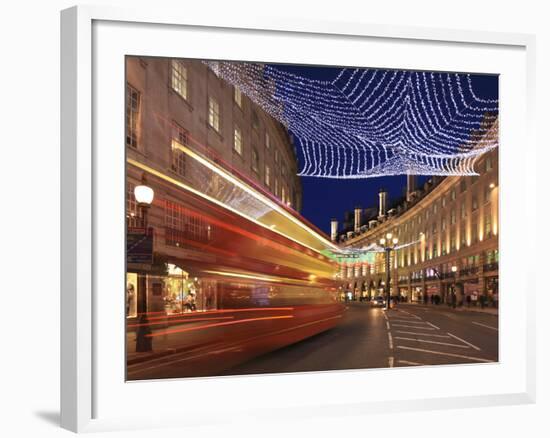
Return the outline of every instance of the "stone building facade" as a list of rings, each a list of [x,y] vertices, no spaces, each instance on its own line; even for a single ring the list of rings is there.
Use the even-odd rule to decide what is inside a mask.
[[[204,293],[208,286],[189,276],[179,260],[190,255],[185,243],[190,240],[207,244],[214,226],[194,216],[187,215],[185,207],[180,201],[182,185],[215,196],[223,196],[223,182],[207,169],[208,163],[214,163],[256,192],[269,197],[288,210],[301,211],[302,191],[297,169],[296,149],[286,129],[236,88],[217,77],[207,65],[199,60],[132,57],[126,58],[126,125],[125,144],[127,160],[126,213],[129,230],[141,226],[143,212],[136,203],[134,188],[141,183],[144,175],[154,192],[154,201],[147,215],[148,226],[154,231],[153,253],[169,266],[167,272],[153,273],[148,266],[128,261],[127,317],[136,316],[145,292],[147,312],[164,312],[171,301],[173,312],[183,312],[184,299],[191,293],[199,310],[215,307],[216,303]],[[198,166],[198,160],[204,160],[205,165]]]
[[[391,252],[390,289],[392,297],[397,295],[410,302],[431,301],[431,296],[438,296],[439,302],[449,302],[452,292],[456,292],[458,303],[483,301],[494,306],[498,305],[498,242],[499,220],[498,149],[494,149],[478,157],[474,167],[479,176],[463,176],[431,177],[419,191],[414,186],[414,178],[409,178],[406,198],[402,203],[386,211],[386,195],[378,197],[378,216],[365,217],[363,209],[356,209],[354,228],[333,233],[333,238],[345,247],[364,248],[390,233],[399,238],[398,249]],[[384,294],[385,274],[384,253],[373,253],[368,260],[348,261],[342,264],[340,275],[345,289],[354,299],[369,298]],[[338,224],[333,221],[332,228],[338,230]]]

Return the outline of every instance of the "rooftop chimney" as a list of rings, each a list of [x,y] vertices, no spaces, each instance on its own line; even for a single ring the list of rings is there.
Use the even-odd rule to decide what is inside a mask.
[[[336,219],[332,219],[331,222],[331,241],[335,242],[337,240],[338,228],[338,222]]]
[[[357,206],[354,210],[354,229],[355,233],[359,233],[361,224],[361,216],[362,210],[361,208]]]
[[[414,198],[414,194],[416,190],[416,182],[417,178],[416,175],[413,175],[407,174],[407,188],[406,199],[409,203]]]
[[[379,219],[385,218],[386,216],[387,200],[387,193],[385,189],[381,188],[379,192],[379,211],[378,215]]]

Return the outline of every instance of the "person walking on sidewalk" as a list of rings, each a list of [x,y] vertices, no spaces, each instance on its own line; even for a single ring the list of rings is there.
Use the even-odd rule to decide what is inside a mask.
[[[467,295],[466,298],[467,307],[469,308],[471,303],[471,296],[469,295]]]
[[[456,308],[457,301],[457,297],[455,292],[453,292],[452,295],[451,300],[452,298],[452,307],[455,308]]]

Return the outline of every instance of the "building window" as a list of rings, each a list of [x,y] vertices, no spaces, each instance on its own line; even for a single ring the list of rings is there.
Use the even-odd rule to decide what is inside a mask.
[[[271,175],[270,168],[267,164],[265,167],[265,182],[266,186],[270,187],[271,179],[270,181]]]
[[[450,235],[450,248],[451,252],[454,252],[456,249],[456,236],[453,230]]]
[[[472,211],[474,211],[478,209],[478,203],[477,196],[472,196]]]
[[[251,165],[253,171],[258,172],[259,168],[259,155],[257,149],[253,147],[252,150],[252,160]]]
[[[456,189],[453,188],[451,191],[451,199],[453,202],[456,198]]]
[[[435,221],[432,225],[432,233],[434,236],[437,232],[437,225]]]
[[[456,224],[456,212],[453,208],[451,211],[451,224],[454,225]]]
[[[209,126],[211,126],[215,131],[220,132],[220,121],[219,104],[215,98],[211,97],[210,96],[208,106],[208,120]]]
[[[266,132],[265,135],[265,147],[268,151],[269,150],[271,145],[270,144],[270,137],[268,132]]]
[[[417,224],[420,225],[422,221],[422,218],[420,214],[417,219]]]
[[[488,172],[488,171],[492,170],[493,166],[491,157],[487,157],[485,161],[485,171]]]
[[[472,237],[472,241],[475,243],[479,241],[479,233],[477,219],[476,221],[472,221],[471,232]]]
[[[275,196],[279,197],[279,182],[277,178],[275,178],[274,181],[274,192]]]
[[[170,201],[166,201],[165,206],[165,224],[167,228],[166,233],[166,244],[179,247],[185,245],[187,240],[192,240],[196,241],[207,242],[212,239],[212,227],[198,215],[190,213],[188,209],[178,203]]]
[[[446,220],[447,219],[443,218],[441,223],[441,227],[442,231],[445,231],[446,229]]]
[[[463,220],[466,216],[466,212],[465,203],[466,202],[462,201],[461,206],[461,217]]]
[[[172,153],[171,168],[174,172],[181,176],[185,176],[186,162],[186,154],[178,146],[184,146],[188,144],[188,132],[178,125],[179,124],[174,123],[172,125],[172,130],[171,153]]]
[[[460,191],[461,193],[465,192],[467,187],[466,184],[466,180],[463,178],[460,182]]]
[[[492,233],[492,229],[491,216],[489,212],[485,214],[484,227],[484,234],[486,237],[490,237]]]
[[[491,190],[490,186],[486,186],[484,192],[484,202],[486,203],[490,201],[491,191]]]
[[[275,153],[274,158],[276,164],[280,163],[279,162],[279,153],[278,149],[275,149]]]
[[[235,151],[240,155],[242,155],[242,136],[241,131],[239,127],[235,127],[234,130],[234,144],[233,146]]]
[[[171,65],[171,86],[174,91],[183,98],[187,100],[187,69],[181,60],[172,60]]]
[[[444,197],[446,196],[442,197],[442,202],[441,200],[442,204],[442,208],[445,208],[446,204],[446,197]]]
[[[253,110],[252,113],[252,126],[254,129],[258,129],[259,127],[259,118],[257,112]]]
[[[239,88],[235,87],[234,88],[234,101],[237,105],[238,107],[242,109],[242,94]]]
[[[460,237],[461,247],[465,245],[466,243],[466,228],[464,223],[463,223],[460,230]]]
[[[433,213],[436,214],[437,212],[437,204],[438,203],[434,202],[433,207]]]
[[[138,148],[138,132],[139,122],[140,100],[140,93],[134,88],[131,85],[127,84],[126,91],[126,145],[136,149]]]
[[[141,216],[141,211],[138,207],[135,197],[134,193],[135,185],[129,182],[127,183],[126,204],[126,213],[127,223],[128,227],[138,227],[142,225]]]

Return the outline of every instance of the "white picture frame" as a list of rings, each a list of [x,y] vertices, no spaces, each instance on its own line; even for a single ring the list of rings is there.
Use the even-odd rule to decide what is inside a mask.
[[[510,230],[535,215],[536,177],[527,157],[513,162],[507,151],[514,142],[521,141],[526,156],[535,157],[534,122],[534,36],[529,35],[365,24],[361,23],[319,22],[282,18],[245,16],[229,21],[208,11],[200,14],[151,8],[142,10],[79,6],[62,11],[61,18],[61,319],[61,426],[75,432],[207,424],[215,418],[217,423],[244,420],[252,416],[269,420],[283,414],[296,418],[333,415],[364,415],[375,412],[530,403],[535,400],[535,343],[534,280],[517,284],[506,272],[506,266],[519,263],[527,278],[535,279],[528,261],[514,260],[512,251],[519,243]],[[123,198],[104,198],[106,187],[119,187],[124,170],[117,168],[122,151],[108,164],[100,142],[107,131],[116,138],[123,120],[123,95],[113,94],[112,115],[105,109],[105,96],[96,94],[103,87],[105,60],[122,53],[137,54],[135,48],[144,29],[148,32],[148,49],[142,40],[144,54],[151,55],[159,41],[178,31],[200,32],[201,36],[214,38],[225,32],[234,39],[251,37],[279,39],[279,49],[262,47],[267,56],[280,59],[282,49],[289,48],[291,40],[307,39],[314,47],[324,38],[340,44],[343,39],[349,44],[396,44],[395,55],[403,44],[424,51],[424,55],[451,46],[464,52],[480,50],[495,52],[495,65],[510,63],[510,84],[503,87],[501,125],[503,156],[501,172],[503,198],[509,197],[531,206],[521,219],[506,215],[506,200],[501,206],[502,281],[520,289],[515,305],[518,315],[513,331],[507,310],[510,300],[501,294],[503,328],[500,342],[506,354],[508,342],[514,343],[516,357],[502,360],[492,371],[495,375],[510,365],[509,380],[499,391],[497,378],[473,391],[468,388],[447,393],[446,385],[439,391],[414,386],[399,395],[388,392],[387,397],[356,394],[347,383],[367,381],[374,392],[373,373],[357,371],[268,376],[198,379],[138,383],[140,394],[160,394],[183,384],[190,391],[222,394],[237,391],[242,393],[235,408],[224,410],[216,404],[206,413],[198,403],[192,421],[182,419],[176,409],[168,410],[161,406],[149,406],[148,416],[135,410],[114,410],[114,405],[124,406],[123,397],[131,398],[138,386],[120,381],[120,371],[110,375],[105,358],[112,354],[115,368],[121,364],[123,353],[118,342],[117,324],[108,322],[116,316],[117,307],[103,313],[107,304],[98,291],[108,278],[115,278],[123,264],[123,257],[109,274],[104,270],[102,254],[108,249],[116,256],[122,249],[114,242],[106,249],[105,212]],[[406,378],[425,379],[430,375],[446,378],[451,372],[467,376],[473,367],[467,365],[446,368],[392,369],[392,378],[397,382]],[[292,388],[313,388],[324,384],[324,391],[296,397],[292,404],[286,401],[284,389]],[[422,67],[420,58],[413,60],[402,54],[401,67],[408,68]],[[258,397],[252,404],[246,396],[256,396],[259,387],[271,392],[269,400]],[[167,45],[157,46],[159,56],[180,55]],[[229,45],[223,49],[226,59],[242,59]],[[126,32],[132,32],[134,47],[122,48]],[[517,176],[518,184],[506,184],[513,170]],[[105,333],[115,333],[113,344],[107,344]],[[323,59],[308,52],[307,63]],[[485,71],[488,60],[479,59],[480,71]],[[119,74],[123,60],[109,71]],[[108,53],[104,42],[107,36],[113,47]],[[201,46],[188,56],[201,57]],[[379,376],[386,376],[387,370],[376,370]],[[221,47],[208,53],[215,58]],[[121,387],[109,389],[114,380]],[[97,313],[102,311],[102,322],[98,322]],[[124,75],[114,78],[124,84]],[[288,62],[300,59],[291,54]],[[510,248],[510,257],[506,257],[505,247]],[[108,117],[112,125],[103,122]]]

